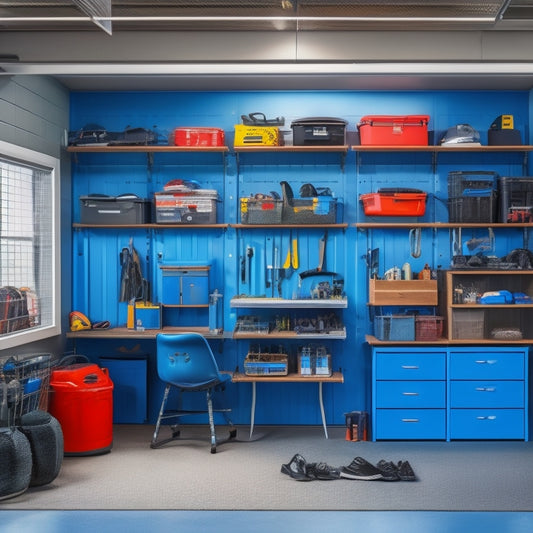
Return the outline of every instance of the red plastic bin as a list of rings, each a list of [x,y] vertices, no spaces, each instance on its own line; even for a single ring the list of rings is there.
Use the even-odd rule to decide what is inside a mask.
[[[174,129],[174,144],[177,146],[203,146],[207,147],[224,146],[225,138],[225,134],[223,129],[211,127],[182,127]]]
[[[370,216],[423,216],[425,212],[427,196],[426,192],[408,193],[394,192],[388,193],[379,192],[359,195],[362,202],[365,215]]]
[[[405,116],[385,115],[369,115],[362,117],[358,127],[361,145],[378,145],[382,146],[399,145],[413,146],[428,145],[428,129],[429,115],[409,115]]]
[[[51,372],[50,385],[51,389],[49,411],[60,423],[63,433],[65,455],[93,455],[100,454],[110,451],[113,441],[113,384],[106,369],[90,363],[77,363],[67,366],[59,367]]]

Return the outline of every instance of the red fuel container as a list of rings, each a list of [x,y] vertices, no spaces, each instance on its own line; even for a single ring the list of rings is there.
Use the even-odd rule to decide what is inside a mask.
[[[78,363],[67,366],[59,367],[51,372],[50,385],[51,389],[49,411],[59,422],[63,431],[65,455],[95,455],[105,453],[111,450],[113,439],[113,384],[106,369],[90,363]]]

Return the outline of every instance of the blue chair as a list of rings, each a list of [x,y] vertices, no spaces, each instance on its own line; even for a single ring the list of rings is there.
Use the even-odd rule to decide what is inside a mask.
[[[202,335],[195,333],[184,333],[182,334],[158,334],[156,338],[157,352],[157,368],[159,377],[165,384],[165,389],[157,422],[151,443],[151,448],[156,448],[180,437],[179,418],[183,416],[197,414],[208,414],[211,436],[211,453],[216,453],[217,445],[235,438],[236,432],[231,421],[226,414],[232,409],[213,409],[212,397],[214,392],[224,390],[226,382],[231,381],[231,374],[221,374],[209,344]],[[198,392],[205,391],[207,398],[207,410],[185,410],[181,408],[182,394],[186,392]],[[215,412],[222,413],[230,429],[228,438],[217,441],[213,416]],[[158,436],[162,419],[178,418],[178,423],[169,426],[172,433],[170,438],[158,440]],[[179,390],[179,404],[177,410],[167,410],[167,400],[172,386]]]

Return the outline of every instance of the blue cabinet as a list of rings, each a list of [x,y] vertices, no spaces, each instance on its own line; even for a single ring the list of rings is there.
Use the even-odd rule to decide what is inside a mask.
[[[528,440],[528,348],[521,346],[512,347],[462,346],[437,347],[433,346],[395,346],[383,347],[373,346],[372,352],[373,362],[372,410],[373,440],[412,440],[507,439]]]
[[[442,440],[446,438],[446,350],[437,350],[419,347],[374,348],[373,353],[373,440],[386,439],[438,439]]]

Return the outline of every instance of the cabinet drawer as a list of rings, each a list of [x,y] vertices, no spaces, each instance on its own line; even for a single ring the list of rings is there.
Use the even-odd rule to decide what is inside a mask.
[[[446,438],[446,413],[445,409],[378,409],[376,412],[375,439],[393,439],[398,440],[421,439],[430,439],[437,440]]]
[[[452,409],[450,415],[450,439],[521,439],[525,438],[524,416],[524,410],[520,409]]]
[[[450,354],[450,367],[449,369],[450,379],[492,379],[496,380],[513,379],[517,380],[524,379],[525,370],[525,357],[523,351],[514,352],[512,351],[488,351],[470,352],[466,352],[455,351]]]
[[[446,408],[446,386],[445,381],[378,381],[376,384],[376,407],[381,408]]]
[[[523,408],[525,404],[524,381],[452,381],[450,385],[450,403],[451,407],[476,407]]]
[[[445,352],[413,352],[409,353],[397,352],[385,352],[377,351],[375,354],[375,368],[376,372],[375,379],[380,380],[442,380],[446,379],[446,356]]]

